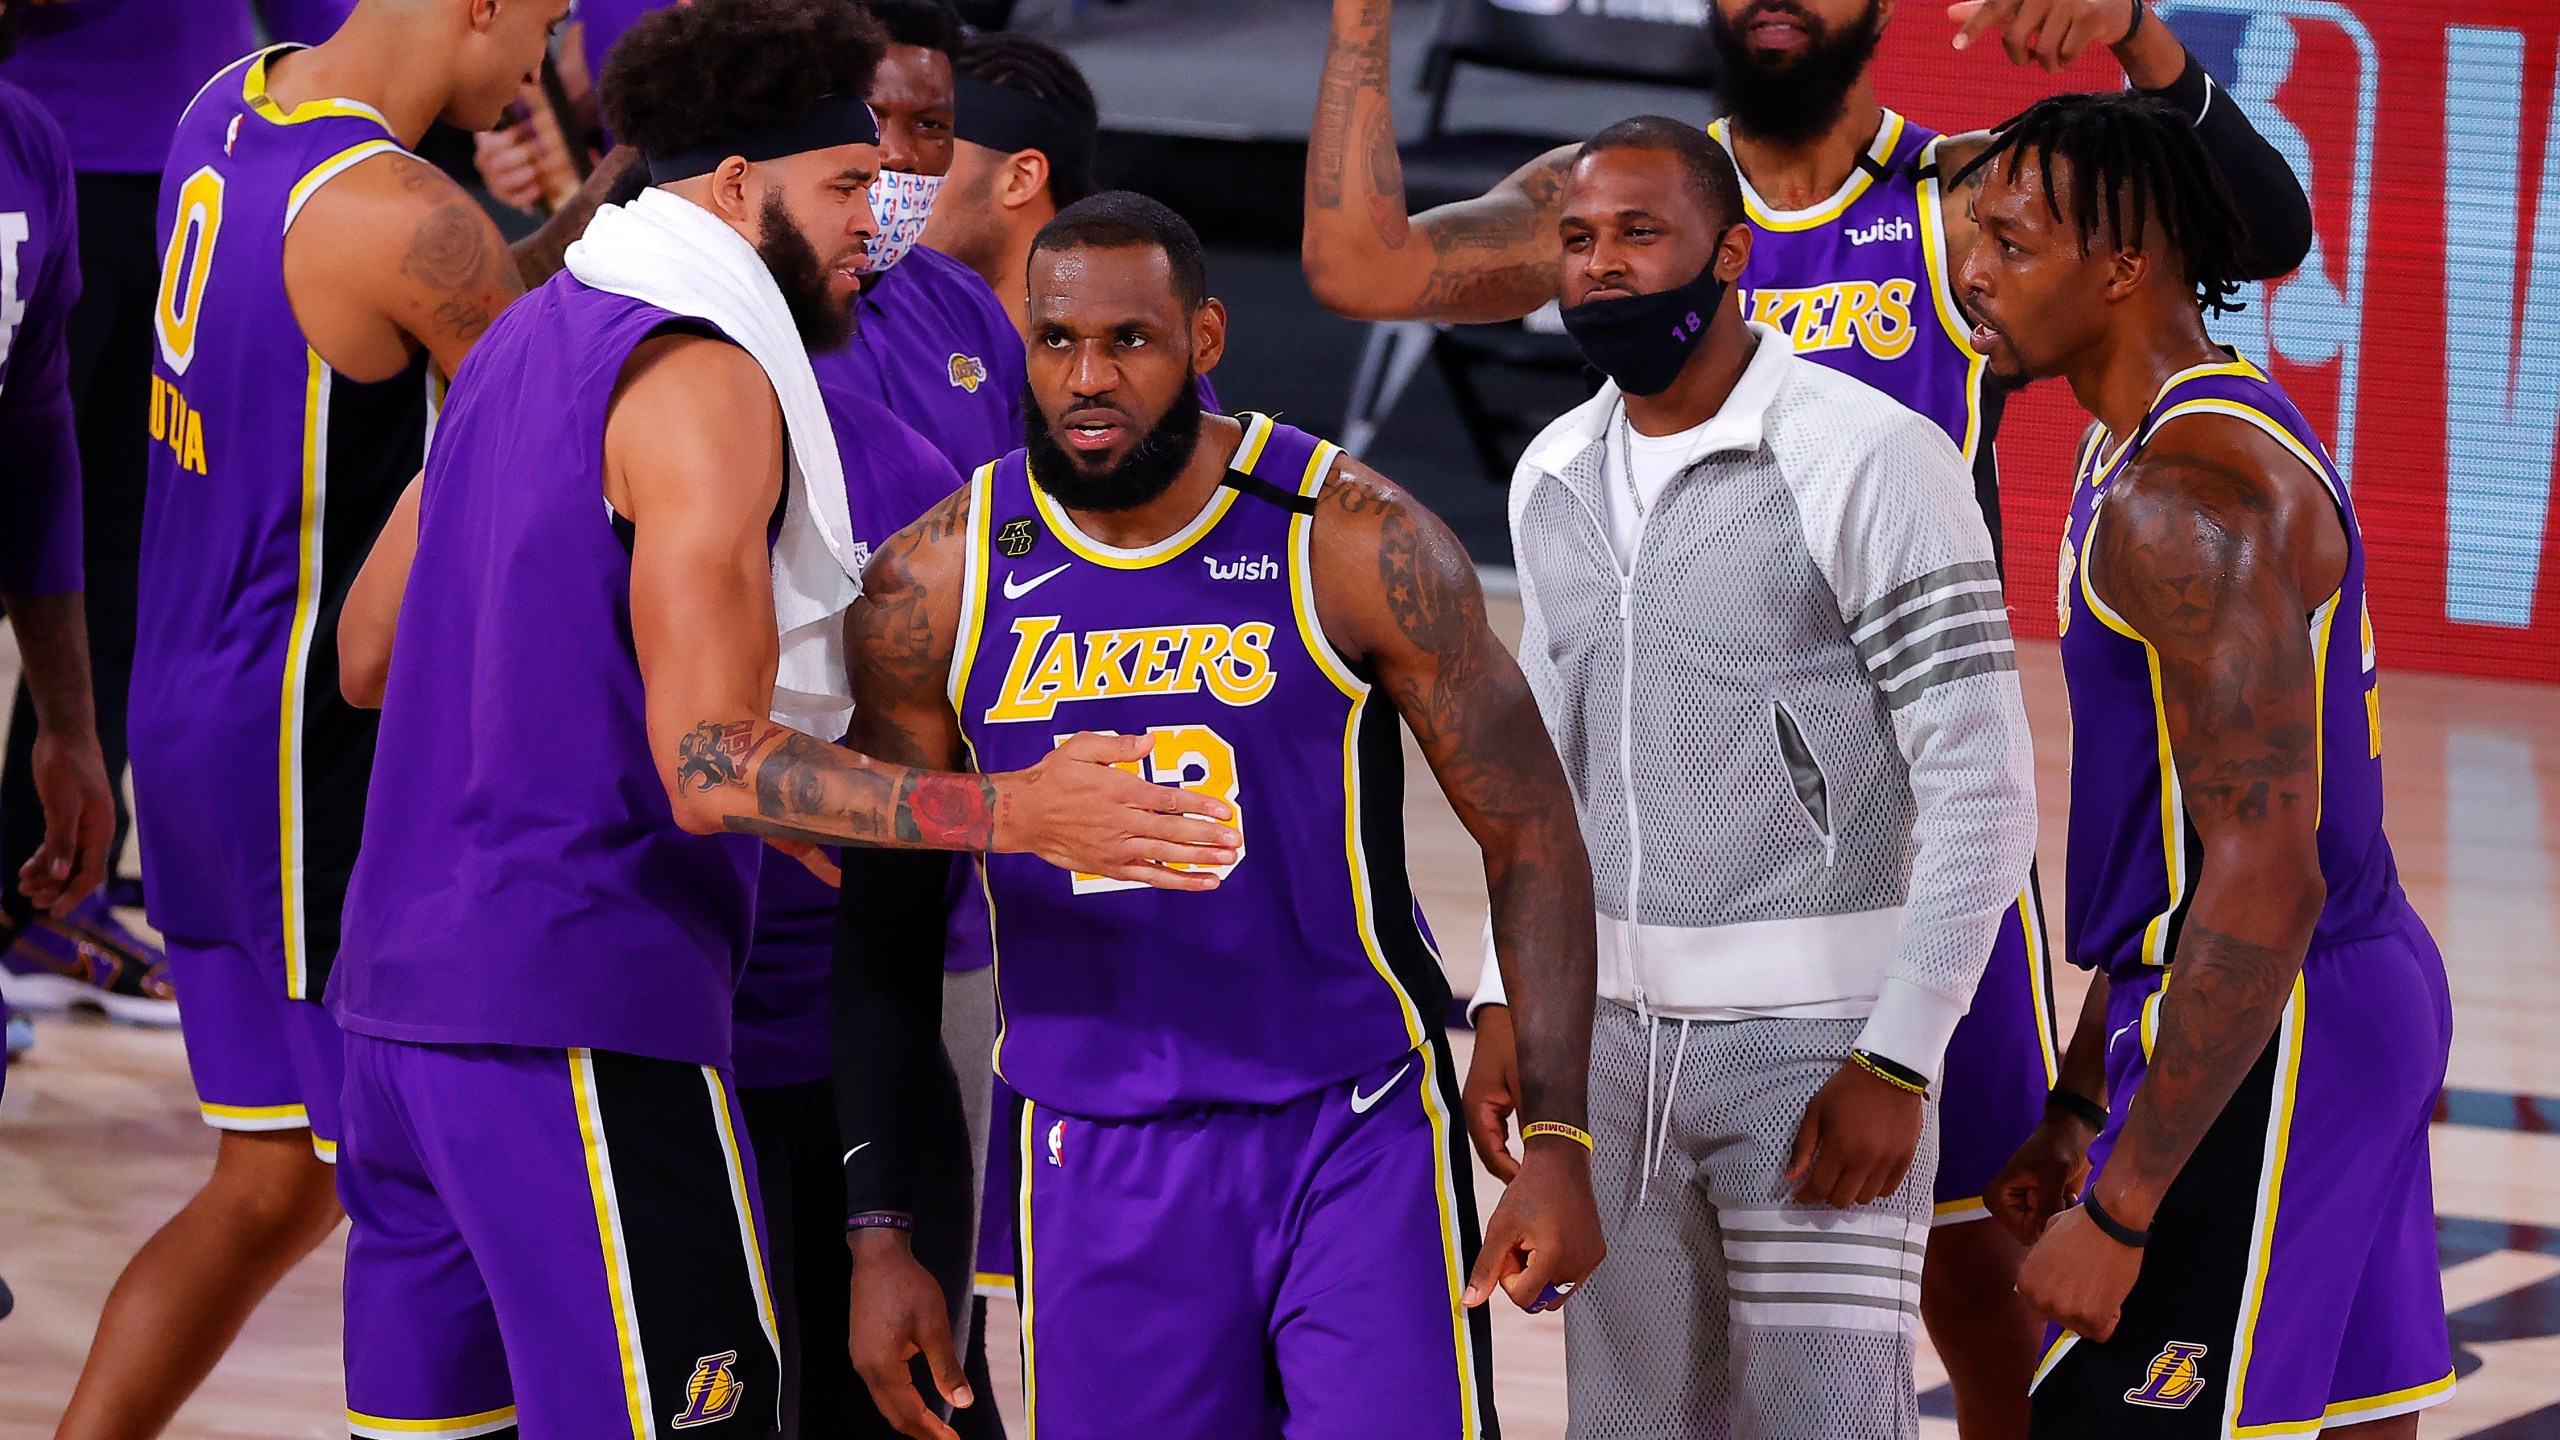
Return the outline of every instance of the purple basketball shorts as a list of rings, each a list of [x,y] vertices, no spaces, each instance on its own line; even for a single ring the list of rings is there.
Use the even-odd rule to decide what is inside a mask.
[[[334,1162],[341,1133],[339,1106],[342,1078],[341,1033],[322,1003],[289,998],[280,963],[270,963],[232,945],[196,943],[174,935],[166,937],[171,983],[181,1001],[180,1022],[191,1075],[205,1123],[218,1129],[253,1132],[309,1128],[316,1154]]]
[[[456,1439],[518,1431],[527,1440],[623,1436],[771,1437],[779,1431],[780,1370],[752,1161],[730,1075],[717,1069],[604,1051],[412,1044],[350,1033],[339,1184],[352,1224],[345,1271],[345,1350],[350,1429],[355,1436]]]
[[[1160,1440],[1229,1440],[1285,1434],[1296,1440],[1495,1436],[1484,1313],[1463,1309],[1459,1297],[1478,1242],[1453,1078],[1443,1046],[1433,1042],[1371,1072],[1276,1107],[1210,1106],[1136,1120],[1087,1120],[1026,1101],[1017,1107],[1019,1292],[1030,1419],[1041,1440],[1144,1436]]]
[[[2452,1014],[2441,957],[2414,914],[2389,932],[2312,952],[2271,1043],[2164,1195],[2115,1336],[2102,1345],[2068,1333],[2052,1335],[2034,1387],[2033,1434],[2053,1440],[2301,1434],[2408,1413],[2449,1397],[2453,1370],[2435,1241],[2428,1127],[2446,1072]],[[2161,991],[2175,986],[2175,970],[2119,978],[2110,995],[2108,1065],[2112,1115],[2090,1154],[2101,1173],[2144,1077],[2158,1033]]]

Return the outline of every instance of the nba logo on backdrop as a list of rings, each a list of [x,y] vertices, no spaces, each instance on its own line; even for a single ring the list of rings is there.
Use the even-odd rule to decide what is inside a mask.
[[[2329,0],[2177,0],[2159,7],[2209,72],[2217,76],[2303,183],[2315,219],[2311,248],[2299,271],[2278,281],[2245,285],[2239,297],[2246,308],[2213,322],[2216,338],[2240,351],[2279,382],[2329,444],[2340,469],[2352,486],[2356,475],[2357,394],[2361,372],[2380,70],[2374,38],[2356,14]]]
[[[745,1388],[731,1369],[739,1357],[736,1351],[700,1357],[685,1387],[686,1409],[670,1422],[672,1428],[681,1429],[716,1423],[734,1415],[742,1403]]]

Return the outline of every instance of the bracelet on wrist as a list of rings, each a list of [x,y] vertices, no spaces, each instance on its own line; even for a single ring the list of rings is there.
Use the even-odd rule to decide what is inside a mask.
[[[2081,1207],[2091,1221],[2107,1237],[2128,1248],[2139,1250],[2147,1245],[2150,1235],[2148,1231],[2133,1229],[2108,1214],[2100,1203],[2093,1188],[2082,1197]]]
[[[2079,1093],[2060,1087],[2056,1087],[2049,1091],[2045,1104],[2048,1110],[2059,1109],[2089,1125],[2093,1130],[2103,1131],[2109,1119],[2108,1108]]]
[[[2144,27],[2148,9],[2147,0],[2134,0],[2133,9],[2133,17],[2124,35],[2113,46],[2118,47],[2131,43]]]
[[[1521,1132],[1524,1143],[1528,1140],[1542,1136],[1557,1136],[1573,1141],[1588,1151],[1594,1151],[1596,1147],[1592,1136],[1582,1128],[1565,1122],[1555,1121],[1540,1121],[1524,1125]]]
[[[1867,1074],[1905,1092],[1925,1096],[1928,1092],[1927,1079],[1915,1070],[1896,1061],[1864,1049],[1851,1051],[1850,1061]]]
[[[913,1216],[904,1212],[890,1211],[870,1211],[850,1216],[846,1223],[847,1232],[853,1232],[872,1229],[892,1229],[911,1233],[914,1227]]]

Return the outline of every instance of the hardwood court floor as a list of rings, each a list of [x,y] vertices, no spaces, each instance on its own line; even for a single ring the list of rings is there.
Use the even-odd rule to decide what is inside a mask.
[[[2560,1440],[2560,1097],[2560,977],[2553,964],[2560,923],[2560,692],[2493,682],[2392,673],[2383,681],[2391,829],[2408,889],[2444,944],[2459,1016],[2446,1111],[2435,1145],[2445,1280],[2466,1379],[2454,1400],[2428,1415],[2426,1437]],[[185,1198],[210,1161],[212,1135],[196,1120],[178,1037],[47,1017],[34,1058],[13,1071],[0,1113],[0,1272],[17,1292],[18,1312],[0,1324],[0,1440],[40,1440],[60,1413],[106,1289],[130,1252]],[[334,1241],[286,1281],[171,1433],[192,1440],[343,1436],[335,1301],[341,1243]],[[1483,890],[1474,850],[1418,764],[1409,807],[1416,883],[1461,993],[1477,973]],[[1498,1388],[1507,1432],[1531,1440],[1562,1434],[1561,1319],[1523,1316],[1497,1301]],[[2058,929],[2066,716],[2053,649],[2025,647],[2025,680],[2039,743],[2045,865]],[[992,1344],[1000,1403],[1018,1419],[1011,1315],[1000,1305]],[[1947,1414],[1935,1362],[1923,1362],[1924,1410]],[[2066,1026],[2083,987],[2074,972],[2060,983]],[[1926,1421],[1931,1440],[1954,1436],[1950,1421]],[[1479,1173],[1479,1192],[1489,1208],[1494,1187]]]

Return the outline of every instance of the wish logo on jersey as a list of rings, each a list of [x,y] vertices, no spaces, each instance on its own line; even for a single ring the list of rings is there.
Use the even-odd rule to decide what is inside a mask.
[[[1785,331],[1799,355],[1856,347],[1878,360],[1896,360],[1909,351],[1917,334],[1911,312],[1918,285],[1908,277],[1878,281],[1852,280],[1801,288],[1762,288],[1751,291],[1746,301],[1749,318]]]
[[[1067,701],[1190,694],[1204,690],[1229,706],[1250,706],[1270,693],[1275,679],[1268,652],[1277,631],[1272,623],[1182,625],[1061,633],[1057,616],[1018,617],[1011,626],[1017,641],[996,701],[984,714],[989,723],[1048,720]]]

